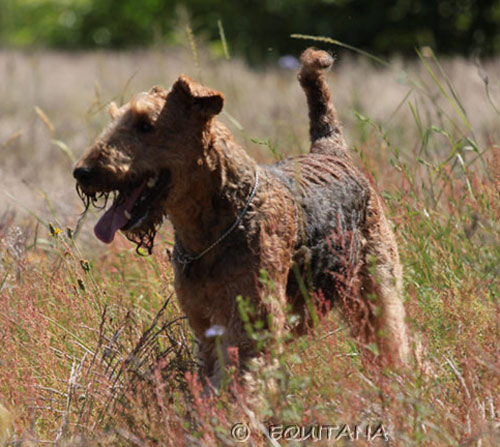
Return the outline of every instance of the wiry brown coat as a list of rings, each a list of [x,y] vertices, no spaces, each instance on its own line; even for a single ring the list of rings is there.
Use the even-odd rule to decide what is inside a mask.
[[[331,300],[342,300],[347,309],[346,314],[356,336],[364,342],[377,337],[386,358],[396,363],[406,363],[408,356],[408,344],[401,293],[401,271],[395,239],[377,194],[366,178],[353,164],[344,141],[323,73],[333,62],[326,52],[309,49],[303,55],[299,79],[308,99],[310,122],[311,148],[309,153],[268,166],[260,166],[235,142],[230,132],[214,118],[224,106],[222,95],[181,75],[169,93],[157,86],[146,94],[137,95],[123,107],[109,106],[113,122],[79,162],[74,172],[82,196],[88,205],[99,194],[118,193],[118,197],[96,228],[97,236],[109,243],[119,227],[132,240],[151,250],[157,228],[167,215],[174,227],[176,243],[173,259],[177,297],[200,344],[203,372],[217,385],[221,368],[214,340],[206,336],[207,329],[222,327],[221,344],[225,362],[230,362],[228,348],[237,347],[241,364],[256,354],[254,342],[249,338],[239,313],[236,296],[248,298],[255,308],[257,318],[271,325],[270,329],[279,332],[286,327],[285,312],[289,304],[303,319],[298,329],[303,328],[308,316],[302,283]],[[240,222],[231,233],[198,259],[196,255],[201,254],[239,218]],[[185,265],[182,261],[186,255],[195,259]],[[271,281],[260,281],[263,270]],[[256,186],[255,197],[249,200]]]

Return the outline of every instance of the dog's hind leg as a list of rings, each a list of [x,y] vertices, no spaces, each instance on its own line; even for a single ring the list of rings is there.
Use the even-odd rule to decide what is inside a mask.
[[[405,318],[405,312],[403,301],[402,269],[399,259],[395,237],[388,221],[380,210],[380,205],[378,199],[375,207],[370,207],[369,212],[376,223],[368,227],[366,248],[364,256],[365,264],[362,269],[361,280],[361,294],[363,299],[373,301],[374,307],[372,322],[378,344],[382,355],[390,364],[403,365],[408,364],[410,351],[408,333]]]

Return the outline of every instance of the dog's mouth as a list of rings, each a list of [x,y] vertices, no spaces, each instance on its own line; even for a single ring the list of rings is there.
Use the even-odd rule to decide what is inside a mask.
[[[157,212],[153,214],[153,210],[157,211],[158,204],[158,200],[164,198],[167,192],[170,180],[170,173],[167,169],[146,177],[146,179],[131,188],[115,191],[115,197],[112,204],[105,212],[94,227],[94,232],[97,238],[103,242],[108,244],[113,241],[118,230],[128,233],[141,233],[142,227],[154,226]],[[103,194],[106,199],[110,192]]]

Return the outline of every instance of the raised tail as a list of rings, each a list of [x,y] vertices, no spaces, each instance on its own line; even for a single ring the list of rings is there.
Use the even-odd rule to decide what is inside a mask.
[[[345,144],[342,133],[335,109],[331,101],[330,90],[325,79],[324,71],[332,66],[334,58],[325,51],[308,48],[302,54],[300,59],[302,64],[298,77],[300,83],[307,97],[310,123],[310,137],[312,145],[311,152],[345,152]]]

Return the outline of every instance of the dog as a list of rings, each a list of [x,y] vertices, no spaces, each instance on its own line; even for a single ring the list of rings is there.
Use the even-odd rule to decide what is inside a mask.
[[[77,183],[77,189],[87,208],[101,197],[115,196],[113,202],[94,227],[97,238],[111,244],[118,229],[139,247],[151,252],[159,225],[168,217],[176,233],[172,259],[177,297],[199,342],[199,356],[202,372],[215,386],[219,385],[224,367],[235,361],[230,349],[237,348],[239,364],[243,367],[257,354],[255,344],[245,327],[237,297],[248,300],[253,309],[251,319],[280,336],[288,327],[287,312],[292,312],[300,317],[294,331],[303,333],[311,319],[310,301],[321,298],[329,303],[341,302],[355,337],[364,343],[377,340],[383,358],[395,365],[407,364],[409,356],[409,342],[402,296],[402,272],[395,236],[384,213],[382,201],[365,175],[354,165],[345,142],[324,73],[333,63],[332,57],[324,51],[309,48],[302,54],[299,81],[307,97],[311,145],[309,152],[268,165],[258,165],[235,140],[228,129],[216,119],[225,104],[222,94],[181,75],[169,91],[159,87],[137,94],[125,105],[110,104],[109,111],[112,121],[76,165],[73,173]]]

